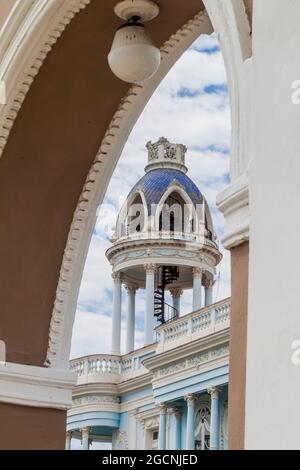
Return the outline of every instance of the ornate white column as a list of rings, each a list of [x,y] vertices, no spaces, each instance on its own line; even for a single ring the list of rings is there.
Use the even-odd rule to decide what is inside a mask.
[[[153,343],[153,329],[154,307],[154,302],[155,280],[156,266],[153,264],[145,265],[146,275],[146,307],[145,312],[144,335],[144,344],[145,346]]]
[[[214,281],[211,279],[205,278],[203,284],[205,288],[205,307],[209,306],[213,304],[213,291]]]
[[[184,397],[187,403],[187,415],[186,436],[186,446],[185,450],[194,450],[195,446],[195,405],[196,399],[195,395],[191,394],[188,395]]]
[[[202,305],[201,295],[202,283],[202,270],[199,268],[194,268],[193,271],[193,311],[196,311],[201,309]]]
[[[126,288],[128,295],[128,309],[127,313],[126,332],[126,353],[128,353],[134,350],[135,340],[135,298],[137,289],[136,287],[131,285],[127,285]]]
[[[159,431],[159,438],[158,449],[161,450],[166,450],[166,418],[167,408],[164,404],[160,406],[160,412]]]
[[[112,325],[112,355],[120,355],[121,349],[121,310],[122,292],[122,288],[121,273],[113,273],[112,276],[114,282],[113,299]]]
[[[219,448],[219,427],[220,423],[219,416],[219,395],[221,391],[221,389],[217,387],[212,387],[208,389],[208,393],[210,394],[211,398],[211,418],[210,441],[210,450],[218,450]]]
[[[67,432],[66,435],[66,443],[65,450],[71,450],[71,446],[72,434],[71,432]]]
[[[171,288],[170,291],[172,297],[173,305],[174,309],[178,312],[178,315],[180,315],[180,299],[183,293],[183,289],[179,288]]]
[[[88,427],[84,428],[83,428],[81,432],[82,436],[82,450],[89,450],[90,438],[90,428]]]

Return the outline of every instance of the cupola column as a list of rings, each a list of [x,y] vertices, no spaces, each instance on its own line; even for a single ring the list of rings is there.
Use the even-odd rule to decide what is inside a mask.
[[[202,307],[201,291],[202,289],[202,273],[203,275],[201,268],[194,268],[193,271],[193,311],[197,311],[201,309]]]
[[[121,349],[121,312],[122,290],[122,282],[120,273],[113,273],[112,276],[114,282],[113,299],[112,327],[112,355],[120,355]]]
[[[183,289],[179,288],[171,288],[170,291],[172,297],[173,307],[177,312],[179,316],[180,314],[180,300],[183,293]]]
[[[126,288],[128,295],[128,309],[127,313],[126,332],[126,353],[128,353],[134,350],[135,342],[135,305],[136,293],[137,289],[136,287],[131,285],[127,285]]]
[[[71,450],[72,432],[71,434],[71,432],[67,432],[66,435],[66,441],[65,450]]]
[[[82,436],[82,450],[89,450],[90,444],[90,428],[88,427],[84,428],[83,428],[81,432]]]
[[[155,281],[156,265],[152,264],[147,264],[149,265],[145,265],[146,275],[146,307],[145,312],[144,335],[144,344],[145,346],[153,343],[153,329],[154,307],[154,301]]]
[[[214,281],[211,279],[207,279],[207,277],[204,281],[205,293],[205,306],[209,306],[212,305],[213,301],[213,291]]]

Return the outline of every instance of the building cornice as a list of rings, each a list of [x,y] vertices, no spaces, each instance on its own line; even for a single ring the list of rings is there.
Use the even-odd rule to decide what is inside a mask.
[[[59,370],[18,364],[6,363],[0,365],[0,403],[5,403],[32,407],[62,409],[65,410],[71,408],[72,404],[72,392],[76,383],[76,373],[63,370]]]
[[[164,366],[172,364],[185,359],[196,354],[216,347],[229,342],[229,328],[228,328],[203,338],[194,341],[190,343],[184,344],[175,348],[156,355],[143,361],[143,364],[149,371],[154,372],[158,369]]]
[[[231,249],[245,242],[249,241],[250,213],[249,208],[249,191],[247,174],[243,174],[231,184],[232,185],[217,196],[217,205],[219,209],[223,214],[225,218],[225,226],[224,235],[222,239],[222,242],[225,248]]]
[[[147,373],[124,381],[117,384],[105,382],[107,383],[100,382],[81,384],[76,386],[73,393],[73,398],[77,398],[86,395],[93,395],[97,394],[101,395],[122,396],[122,395],[132,391],[142,389],[147,387],[151,387],[152,375],[153,374],[145,372]]]
[[[170,368],[170,373],[165,375],[165,373],[161,374],[159,373],[165,368],[157,369],[154,374],[154,378],[152,384],[154,389],[170,385],[170,383],[176,384],[177,382],[192,378],[193,377],[198,376],[207,372],[214,371],[223,367],[229,365],[229,343],[221,346],[228,347],[228,352],[222,356],[216,358],[210,359],[204,362],[195,363],[194,365],[189,365],[185,363],[184,366],[177,371],[175,369],[171,371],[172,367],[179,363],[186,362],[186,360],[176,362],[166,367]],[[208,351],[203,351],[204,354]]]
[[[152,381],[152,373],[146,373],[138,377],[130,379],[126,381],[122,382],[118,385],[118,389],[121,396],[122,395],[129,392],[134,391],[148,387],[151,387]]]
[[[116,396],[120,395],[119,394],[118,386],[117,384],[109,383],[104,383],[98,382],[100,383],[89,383],[77,385],[73,392],[73,398],[77,398],[87,394],[91,395],[98,394]]]

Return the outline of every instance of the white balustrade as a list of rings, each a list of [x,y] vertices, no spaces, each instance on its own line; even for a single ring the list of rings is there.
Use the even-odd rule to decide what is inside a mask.
[[[227,322],[230,320],[230,303],[226,303],[224,304],[219,306],[215,308],[216,314],[216,324],[219,324]]]
[[[185,315],[178,319],[161,326],[157,328],[158,353],[167,350],[171,349],[186,343],[206,336],[215,332],[229,327],[230,319],[230,298],[207,307],[203,308],[198,311]]]
[[[70,369],[77,372],[78,380],[78,384],[88,383],[107,382],[118,383],[143,374],[146,372],[142,362],[145,357],[155,354],[156,349],[156,345],[151,345],[151,347],[140,350],[125,356],[98,355],[88,356],[70,361]]]
[[[118,383],[148,373],[143,364],[144,359],[158,353],[171,349],[214,333],[229,328],[230,318],[230,298],[210,306],[183,316],[158,327],[156,331],[157,335],[157,344],[151,345],[124,356],[100,355],[87,356],[82,358],[72,360],[70,363],[70,370],[78,372],[78,384],[103,382],[112,383]]]
[[[208,329],[212,324],[212,313],[213,312],[209,311],[193,316],[191,319],[192,324],[192,328],[191,329],[192,333],[196,333],[198,331],[202,331]]]

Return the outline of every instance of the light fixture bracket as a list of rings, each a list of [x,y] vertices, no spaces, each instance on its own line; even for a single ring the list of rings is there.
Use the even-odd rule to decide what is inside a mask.
[[[114,7],[114,11],[117,16],[123,20],[127,21],[134,17],[140,17],[142,22],[146,22],[150,21],[158,16],[159,12],[159,7],[154,1],[150,0],[122,0]]]

